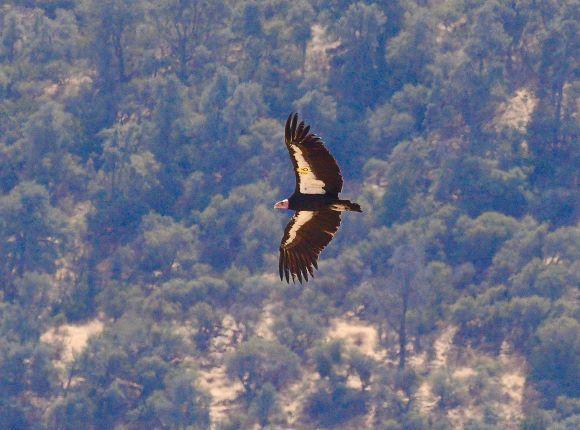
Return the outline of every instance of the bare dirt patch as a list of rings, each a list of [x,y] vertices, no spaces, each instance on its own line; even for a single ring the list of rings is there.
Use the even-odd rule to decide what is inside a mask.
[[[103,322],[98,318],[83,324],[65,324],[55,328],[52,328],[43,334],[39,340],[49,344],[58,344],[61,346],[59,359],[57,365],[63,367],[72,361],[76,355],[80,354],[86,346],[90,337],[100,334],[103,330],[104,326]]]
[[[347,348],[357,350],[361,353],[380,361],[386,360],[387,356],[387,350],[380,346],[378,333],[375,327],[355,317],[343,317],[331,320],[330,328],[327,333],[327,338],[334,340],[342,340]]]
[[[530,90],[525,88],[520,88],[508,101],[500,106],[498,110],[496,123],[501,127],[509,127],[517,130],[521,132],[525,132],[538,100]]]
[[[422,413],[435,420],[439,416],[444,415],[454,428],[464,428],[469,421],[482,422],[485,416],[484,407],[491,407],[497,417],[498,428],[509,429],[517,429],[522,416],[522,406],[525,381],[525,362],[507,347],[503,348],[501,354],[497,356],[476,352],[469,348],[457,348],[452,341],[457,328],[447,327],[439,336],[434,343],[435,357],[430,362],[420,361],[421,368],[429,370],[429,376],[438,371],[446,371],[453,386],[462,392],[460,405],[447,409],[438,407],[440,400],[434,393],[431,379],[425,377],[416,394],[419,407]],[[497,402],[487,400],[491,395],[497,399],[495,392],[499,392],[502,400]]]
[[[243,390],[241,383],[229,380],[226,374],[225,363],[207,369],[203,369],[198,372],[198,382],[200,387],[210,393],[211,397],[210,410],[211,423],[218,423],[224,420],[229,414],[232,408],[235,404],[236,400]]]
[[[305,69],[305,73],[307,74],[323,76],[330,70],[330,65],[328,51],[336,48],[340,45],[340,41],[332,40],[325,30],[327,29],[319,24],[314,24],[311,28],[312,37],[306,48]]]

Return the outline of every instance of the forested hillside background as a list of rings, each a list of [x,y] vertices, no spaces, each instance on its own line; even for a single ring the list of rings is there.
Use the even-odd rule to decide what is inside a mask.
[[[397,0],[354,2],[339,0],[192,1],[183,0],[7,0],[0,7],[0,429],[453,429],[576,429],[580,427],[580,334],[578,295],[580,268],[578,108],[579,2],[575,0]],[[305,286],[281,284],[277,276],[277,251],[289,213],[272,210],[273,203],[290,195],[295,180],[283,141],[283,124],[290,111],[298,111],[324,139],[341,166],[345,180],[344,196],[360,202],[365,213],[347,215],[333,243],[322,255],[317,276]]]

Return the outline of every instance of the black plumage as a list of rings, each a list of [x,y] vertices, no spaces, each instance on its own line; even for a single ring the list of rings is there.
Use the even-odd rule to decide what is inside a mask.
[[[317,262],[320,252],[329,244],[340,225],[342,211],[362,212],[360,206],[347,200],[340,200],[339,195],[343,185],[343,179],[337,163],[324,144],[320,137],[310,132],[310,127],[303,122],[298,123],[298,114],[288,116],[285,129],[285,140],[295,172],[296,186],[293,194],[287,199],[277,203],[275,207],[295,210],[294,216],[286,227],[280,247],[279,268],[280,279],[295,282],[296,277],[301,283],[314,275],[314,269],[318,269]]]

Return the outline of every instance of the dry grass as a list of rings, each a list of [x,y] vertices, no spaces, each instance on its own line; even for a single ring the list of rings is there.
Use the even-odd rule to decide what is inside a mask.
[[[60,355],[56,364],[59,367],[63,367],[72,361],[76,355],[80,354],[86,346],[90,337],[100,334],[103,330],[104,326],[103,322],[98,318],[83,324],[65,324],[55,328],[51,328],[41,336],[40,340],[44,342],[52,345],[56,344],[60,346]]]
[[[385,361],[387,358],[387,351],[380,346],[378,333],[375,327],[370,324],[353,317],[342,317],[331,320],[330,328],[327,333],[327,338],[331,340],[342,340],[348,349],[353,349],[378,361]]]
[[[537,104],[538,100],[530,90],[525,88],[520,88],[507,102],[500,105],[496,117],[496,123],[499,128],[504,127],[509,127],[515,129],[520,132],[525,132],[534,110]]]
[[[210,407],[210,418],[214,428],[216,424],[224,421],[236,406],[237,399],[243,390],[242,384],[237,381],[231,381],[227,376],[226,371],[225,358],[227,354],[235,349],[236,341],[236,334],[238,327],[234,318],[230,315],[225,315],[222,321],[222,328],[220,334],[213,339],[210,348],[208,356],[209,360],[198,370],[198,382],[200,387],[208,392],[211,396]]]
[[[312,37],[306,48],[306,54],[304,70],[307,75],[324,76],[330,69],[329,56],[327,52],[329,50],[337,48],[340,44],[340,42],[335,40],[331,40],[327,34],[325,28],[318,24],[314,24],[311,28]]]
[[[236,400],[243,390],[242,384],[237,381],[230,381],[226,374],[225,364],[223,363],[207,369],[203,369],[198,372],[198,382],[200,387],[210,393],[211,397],[210,410],[211,423],[218,423],[224,420],[228,415],[235,404]]]
[[[468,348],[455,350],[460,357],[461,365],[450,359],[451,351],[454,347],[452,341],[457,328],[447,327],[435,341],[435,358],[428,363],[419,361],[423,370],[428,369],[430,374],[444,369],[448,371],[452,383],[461,391],[460,398],[461,404],[453,408],[442,410],[438,408],[439,400],[433,393],[431,381],[425,377],[417,392],[417,399],[421,412],[435,421],[440,414],[444,415],[454,428],[463,428],[469,420],[482,421],[484,416],[484,407],[491,407],[497,415],[498,424],[502,429],[513,430],[517,429],[522,416],[523,393],[525,382],[524,370],[525,364],[522,358],[516,355],[504,347],[499,357],[477,352]],[[482,380],[485,388],[476,388],[481,386]],[[489,398],[491,391],[493,398]]]
[[[93,78],[87,74],[78,74],[69,77],[57,83],[53,83],[43,88],[43,96],[47,98],[53,98],[62,97],[66,99],[71,98],[78,97],[80,91],[82,87],[90,87],[93,83]]]

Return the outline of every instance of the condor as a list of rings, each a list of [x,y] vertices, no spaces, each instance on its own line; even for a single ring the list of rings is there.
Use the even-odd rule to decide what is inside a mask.
[[[294,215],[286,227],[279,251],[279,273],[281,281],[285,278],[289,284],[290,277],[294,283],[296,278],[301,283],[314,275],[314,268],[318,269],[317,262],[320,252],[329,244],[340,225],[342,211],[363,212],[358,204],[339,198],[343,183],[342,175],[336,161],[326,148],[319,137],[309,132],[311,126],[306,126],[303,121],[298,124],[298,114],[291,115],[287,119],[285,130],[285,142],[291,158],[296,178],[295,191],[290,197],[275,204],[273,208],[294,210]]]

